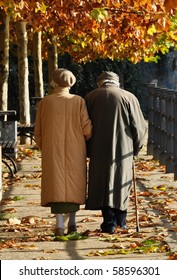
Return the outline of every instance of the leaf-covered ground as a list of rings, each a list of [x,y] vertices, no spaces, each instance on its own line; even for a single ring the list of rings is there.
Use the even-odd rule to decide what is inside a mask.
[[[100,233],[99,227],[102,220],[100,211],[85,211],[83,205],[77,215],[77,224],[78,232],[60,237],[54,237],[54,231],[55,217],[50,213],[50,209],[41,207],[40,204],[40,185],[41,175],[40,154],[38,150],[31,146],[27,147],[20,146],[17,160],[18,171],[14,178],[10,178],[7,168],[3,166],[3,198],[1,202],[0,223],[0,259],[101,259],[109,258],[116,259],[164,259],[166,260],[177,259],[177,184],[174,180],[173,174],[165,174],[165,166],[159,166],[158,161],[154,161],[151,156],[146,156],[145,152],[140,155],[135,162],[136,187],[137,191],[139,232],[136,232],[137,220],[136,222],[135,199],[133,189],[131,193],[128,212],[127,223],[128,229],[124,230],[117,229],[116,233],[112,235]],[[65,220],[67,225],[67,215]]]

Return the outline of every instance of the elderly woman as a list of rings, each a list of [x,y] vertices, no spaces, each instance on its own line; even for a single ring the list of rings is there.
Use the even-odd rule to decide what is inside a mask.
[[[52,94],[44,97],[39,103],[37,112],[34,132],[36,143],[42,153],[42,170],[41,193],[41,205],[47,207],[51,207],[51,212],[56,214],[56,222],[55,235],[64,235],[64,226],[63,213],[69,213],[68,234],[76,230],[76,212],[78,211],[81,204],[85,204],[86,196],[86,141],[91,137],[92,125],[88,115],[85,100],[81,97],[76,95],[70,94],[69,89],[75,84],[76,79],[72,72],[62,68],[53,71],[51,85],[54,89]]]

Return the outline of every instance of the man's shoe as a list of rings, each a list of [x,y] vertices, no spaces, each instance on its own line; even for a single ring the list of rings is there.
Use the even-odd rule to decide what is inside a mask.
[[[123,225],[119,228],[123,229],[127,229],[127,226],[125,225]]]
[[[110,229],[106,228],[101,228],[101,232],[103,233],[114,234],[115,232],[115,228],[108,228]]]
[[[76,225],[70,225],[69,227],[68,225],[68,230],[67,234],[71,234],[72,232],[76,232],[77,230]]]
[[[64,229],[57,227],[59,228],[55,228],[55,236],[64,236]]]

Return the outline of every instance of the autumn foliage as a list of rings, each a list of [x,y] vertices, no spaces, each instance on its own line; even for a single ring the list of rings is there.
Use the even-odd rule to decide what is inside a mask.
[[[0,2],[0,7],[7,13],[11,15],[11,22],[13,28],[13,22],[19,20],[25,20],[28,24],[28,29],[31,33],[37,30],[43,30],[43,43],[45,52],[45,42],[49,42],[52,37],[59,48],[60,53],[68,52],[78,61],[85,61],[97,58],[108,58],[129,59],[135,63],[143,59],[147,61],[159,52],[166,53],[170,47],[176,47],[177,37],[177,33],[176,29],[177,23],[177,16],[176,12],[177,4],[176,0],[112,0],[86,1],[76,0],[59,1],[57,0],[49,1],[51,0],[28,1],[18,0],[12,1],[6,0]]]

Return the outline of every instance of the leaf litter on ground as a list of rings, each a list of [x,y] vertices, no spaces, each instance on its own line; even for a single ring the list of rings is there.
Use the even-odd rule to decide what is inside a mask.
[[[60,236],[56,236],[52,239],[55,241],[63,241],[78,240],[83,240],[88,238],[89,237],[85,235],[78,232],[73,232],[71,233],[66,235]]]

